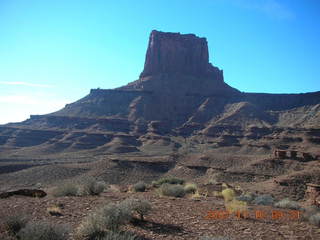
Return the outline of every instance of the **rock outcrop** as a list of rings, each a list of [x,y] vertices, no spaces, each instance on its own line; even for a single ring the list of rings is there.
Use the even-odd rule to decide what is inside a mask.
[[[209,62],[209,58],[208,47],[206,38],[200,38],[193,34],[166,33],[153,30],[150,35],[144,68],[144,69],[140,75],[140,78],[162,74],[170,75],[171,74],[181,74],[198,77],[212,77],[212,75],[216,73],[217,81],[223,81],[222,71],[212,66]]]
[[[209,57],[207,41],[205,38],[200,38],[193,34],[167,33],[154,30],[150,34],[148,47],[145,60],[144,68],[138,80],[119,89],[136,90],[141,90],[165,94],[183,95],[187,94],[210,95],[212,94],[227,95],[239,93],[236,89],[232,88],[224,82],[223,75],[223,71],[218,68],[213,66],[209,61]]]

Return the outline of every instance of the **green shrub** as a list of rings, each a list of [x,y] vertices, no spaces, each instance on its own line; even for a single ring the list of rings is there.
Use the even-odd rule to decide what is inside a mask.
[[[185,185],[184,188],[185,192],[188,194],[193,193],[191,194],[195,194],[197,190],[197,185],[193,183],[189,183]]]
[[[53,194],[55,197],[68,196],[77,196],[79,192],[79,188],[77,184],[70,182],[65,182],[58,186],[54,189]]]
[[[87,177],[82,180],[81,186],[80,195],[84,196],[89,195],[98,195],[104,191],[106,186],[107,185],[103,182],[100,182],[96,181],[96,179],[92,177]]]
[[[122,203],[118,204],[110,203],[98,209],[94,212],[89,215],[83,220],[79,226],[76,231],[76,235],[77,239],[93,240],[98,239],[104,239],[108,230],[118,232],[121,226],[130,221],[132,217],[132,209],[131,205]]]
[[[184,184],[185,181],[182,179],[181,179],[174,177],[166,177],[162,178],[158,179],[160,180],[154,181],[152,182],[152,186],[155,187],[159,187],[163,184],[182,184],[180,185]]]
[[[65,226],[61,225],[55,225],[51,223],[43,222],[29,222],[18,234],[18,239],[21,240],[67,240],[68,238],[68,232],[69,232]]]
[[[291,199],[286,198],[274,204],[275,207],[288,209],[299,210],[301,208],[298,202],[294,201],[289,200]]]
[[[151,209],[151,204],[149,201],[142,199],[126,198],[128,199],[126,199],[120,203],[119,204],[119,205],[121,209],[125,209],[126,212],[131,212],[131,215],[134,211],[135,212],[138,214],[139,214],[141,220],[143,220],[145,215],[147,215]]]
[[[140,219],[143,220],[144,220],[144,216],[148,214],[150,212],[151,208],[152,208],[150,203],[149,201],[140,199],[136,204],[134,207],[134,210],[140,215]]]
[[[267,194],[265,194],[263,195],[258,196],[254,199],[254,203],[257,205],[273,205],[274,199],[271,195]]]
[[[246,193],[241,195],[235,198],[237,199],[237,200],[249,203],[253,202],[256,196],[252,193]]]
[[[120,204],[115,204],[111,203],[99,210],[98,215],[102,216],[101,217],[102,221],[102,225],[107,229],[111,230],[112,231],[118,231],[120,226],[130,221],[132,217],[132,209],[126,206],[124,206]]]
[[[123,208],[128,210],[132,212],[135,212],[139,214],[141,220],[144,220],[144,216],[148,214],[152,207],[151,208],[151,204],[149,201],[142,199],[138,199],[128,198],[120,203],[119,205]]]
[[[133,190],[136,192],[144,192],[146,189],[146,184],[143,182],[141,181],[133,185]]]
[[[23,228],[24,228],[29,220],[29,217],[28,217],[24,215],[12,215],[4,218],[4,226],[6,230],[7,230],[10,235],[15,235]]]
[[[319,227],[320,227],[320,213],[316,213],[318,214],[315,214],[309,217],[309,221],[310,223]]]
[[[93,240],[102,238],[105,234],[105,230],[104,225],[103,226],[104,221],[101,214],[97,214],[96,212],[93,212],[84,219],[83,220],[80,225],[76,230],[76,239]]]
[[[180,197],[184,197],[185,195],[185,191],[182,185],[170,184],[165,183],[167,184],[162,184],[160,188],[159,189],[160,194],[165,196]]]

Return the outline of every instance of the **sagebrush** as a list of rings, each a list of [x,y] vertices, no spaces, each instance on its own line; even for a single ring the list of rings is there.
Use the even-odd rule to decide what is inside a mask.
[[[53,224],[53,223],[38,221],[40,222],[29,222],[18,234],[18,239],[21,240],[68,240],[69,228],[63,225]]]
[[[21,229],[25,227],[29,220],[29,217],[25,215],[21,214],[23,215],[13,214],[15,215],[8,216],[4,218],[4,226],[10,235],[16,235]]]
[[[255,203],[253,204],[260,205],[268,205],[272,206],[274,202],[274,198],[271,195],[267,194],[262,194],[264,195],[260,195],[255,198],[253,202]]]
[[[299,210],[301,208],[298,202],[290,200],[291,199],[285,198],[280,201],[275,203],[274,206],[280,208],[288,209]]]
[[[167,184],[162,184],[159,190],[160,195],[166,196],[179,197],[184,197],[186,193],[185,192],[184,187],[181,185],[173,184],[169,184],[165,183]]]
[[[144,182],[140,181],[139,182],[133,185],[133,190],[136,192],[145,192],[146,188],[146,184]]]
[[[95,179],[96,178],[90,177],[86,177],[88,178],[84,178],[82,181],[80,189],[80,195],[84,196],[87,195],[98,195],[104,191],[106,187],[106,185],[104,182],[100,182]]]

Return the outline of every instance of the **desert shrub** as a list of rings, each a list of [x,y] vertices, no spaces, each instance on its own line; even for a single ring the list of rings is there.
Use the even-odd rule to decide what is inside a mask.
[[[218,237],[205,236],[203,236],[205,237],[201,237],[200,240],[233,240],[229,237],[222,236]]]
[[[184,184],[185,181],[183,179],[175,178],[177,177],[173,177],[167,176],[169,177],[165,177],[158,179],[160,180],[154,181],[152,182],[152,186],[155,187],[159,187],[164,184],[182,184],[180,185]]]
[[[226,210],[230,213],[236,213],[240,215],[240,216],[244,216],[248,209],[247,204],[247,202],[238,200],[236,199],[235,192],[234,190],[230,188],[225,188],[221,193],[221,194],[223,197],[225,202],[225,206]]]
[[[275,207],[288,209],[299,210],[301,208],[298,202],[290,200],[291,199],[286,198],[274,204]]]
[[[127,212],[135,212],[139,214],[141,220],[143,220],[145,215],[147,215],[151,209],[151,204],[149,201],[142,199],[126,198],[128,199],[126,199],[120,203],[119,204],[120,208],[125,209],[126,209]]]
[[[77,196],[79,192],[79,188],[77,184],[70,182],[65,182],[58,186],[54,189],[53,194],[55,197],[68,196]]]
[[[137,212],[140,216],[141,220],[144,220],[144,215],[146,215],[150,212],[151,208],[151,205],[149,201],[145,200],[139,199],[134,207],[134,209],[133,210]]]
[[[184,188],[185,192],[188,194],[190,193],[195,194],[197,190],[197,185],[192,183],[189,183],[185,185]]]
[[[80,195],[84,196],[87,195],[98,195],[103,192],[106,186],[107,185],[103,182],[98,182],[95,178],[91,177],[87,177],[82,180],[81,186]]]
[[[77,229],[76,232],[76,238],[79,239],[91,240],[102,239],[106,236],[107,230],[115,231],[115,232],[119,231],[120,226],[121,226],[128,222],[132,217],[132,212],[131,205],[125,204],[118,204],[110,203],[92,213],[85,218]]]
[[[104,222],[101,215],[100,215],[95,212],[89,215],[84,219],[76,230],[76,239],[92,240],[99,239],[105,236],[105,229],[103,224]]]
[[[252,193],[246,193],[239,196],[235,198],[238,199],[236,200],[243,201],[249,203],[250,203],[255,199],[255,195]]]
[[[36,189],[41,189],[42,188],[42,184],[41,183],[37,183],[35,186]]]
[[[160,194],[165,196],[180,197],[184,197],[185,195],[185,191],[182,185],[170,184],[162,184],[160,188],[159,187],[159,192]]]
[[[274,199],[271,195],[267,194],[262,195],[258,196],[254,199],[254,204],[259,205],[273,205],[274,201]]]
[[[61,225],[55,225],[51,223],[43,222],[29,222],[18,234],[18,239],[21,240],[67,240],[68,238],[68,230],[65,226]]]
[[[124,224],[131,220],[132,216],[132,209],[124,205],[110,203],[102,208],[98,213],[101,217],[103,226],[108,229],[114,231],[118,231],[119,227]]]
[[[317,213],[309,217],[309,221],[310,223],[319,227],[320,227],[320,213]]]
[[[104,237],[98,238],[100,240],[138,240],[139,238],[133,234],[128,232],[106,232]]]
[[[226,202],[231,201],[235,198],[235,194],[234,190],[230,188],[225,188],[227,189],[224,189],[221,193],[225,201]]]
[[[140,181],[139,182],[133,185],[133,190],[136,192],[144,192],[146,189],[146,184],[144,182]]]
[[[24,215],[12,215],[4,218],[4,226],[6,230],[11,235],[15,235],[23,228],[24,228],[29,220],[29,217]]]

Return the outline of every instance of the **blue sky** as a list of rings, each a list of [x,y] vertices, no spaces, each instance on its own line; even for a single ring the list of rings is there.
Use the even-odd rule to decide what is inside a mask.
[[[54,0],[0,0],[0,124],[12,121],[20,121],[28,118],[30,114],[43,114],[58,110],[66,104],[85,96],[91,88],[115,88],[137,79],[143,67],[149,34],[153,29],[170,32],[193,33],[208,40],[209,46],[210,61],[224,71],[225,81],[230,85],[246,92],[294,93],[320,91],[320,2],[316,0],[138,0]]]

